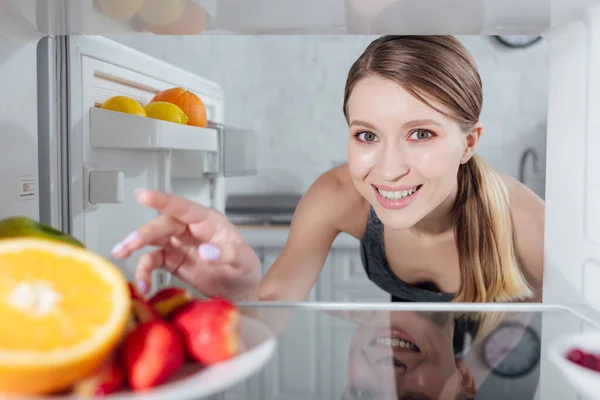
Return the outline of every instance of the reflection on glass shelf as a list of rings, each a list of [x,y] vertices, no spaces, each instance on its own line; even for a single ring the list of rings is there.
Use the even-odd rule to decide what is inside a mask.
[[[545,352],[547,344],[562,336],[581,331],[584,319],[574,312],[559,307],[533,306],[538,311],[517,311],[510,309],[491,311],[418,311],[420,304],[416,304],[414,310],[395,310],[372,306],[335,305],[331,307],[312,304],[289,306],[283,304],[262,307],[241,306],[245,312],[265,322],[279,336],[278,348],[273,358],[264,370],[234,393],[254,393],[257,399],[312,398],[317,399],[536,399],[539,393],[560,393],[560,399],[576,399],[578,394],[555,366],[548,362]],[[232,392],[224,398],[234,398]]]

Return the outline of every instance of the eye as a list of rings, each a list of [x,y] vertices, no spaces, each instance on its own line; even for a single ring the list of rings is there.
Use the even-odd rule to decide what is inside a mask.
[[[436,135],[434,133],[428,130],[424,129],[417,129],[411,133],[411,138],[416,140],[421,141],[427,140],[432,138]]]
[[[360,141],[365,142],[372,142],[376,140],[377,136],[373,133],[369,131],[363,131],[356,133],[354,136],[358,138]]]

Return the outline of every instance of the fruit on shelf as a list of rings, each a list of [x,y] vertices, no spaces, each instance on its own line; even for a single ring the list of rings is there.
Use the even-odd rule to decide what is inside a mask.
[[[159,291],[148,300],[149,305],[163,318],[167,319],[181,307],[189,303],[194,300],[193,294],[181,288],[175,287],[168,287]]]
[[[142,6],[138,12],[138,15],[141,20],[148,24],[155,25],[170,25],[179,19],[182,15],[189,0],[171,0],[167,1],[163,0],[145,0]]]
[[[172,23],[168,24],[151,24],[144,21],[140,18],[135,18],[131,21],[132,25],[135,25],[135,29],[142,31],[147,31],[161,35],[185,35],[200,34],[206,30],[207,22],[207,13],[203,7],[193,2],[188,2],[180,17]]]
[[[101,13],[110,18],[117,21],[127,21],[134,17],[141,8],[145,0],[95,0],[96,7]]]
[[[576,348],[569,351],[567,355],[567,359],[574,363],[586,368],[600,373],[600,354],[596,354],[589,352],[584,351]]]
[[[134,329],[138,325],[142,323],[150,322],[162,319],[159,313],[148,301],[144,296],[140,294],[134,285],[130,281],[128,283],[131,299],[131,313],[127,330],[130,331]]]
[[[163,321],[154,321],[140,324],[128,334],[122,346],[122,357],[128,384],[133,390],[138,391],[149,389],[158,386],[173,376],[185,362],[185,351],[180,334],[170,323]]]
[[[187,122],[188,125],[206,128],[207,126],[207,112],[204,102],[195,94],[180,87],[179,87],[166,90],[159,93],[151,100],[150,104],[157,102],[166,102],[177,105],[189,118]]]
[[[172,103],[166,102],[154,102],[148,104],[145,108],[148,117],[175,123],[184,124],[184,125],[188,123],[189,119],[187,115],[181,108],[176,105]]]
[[[125,387],[125,376],[122,365],[118,357],[112,355],[99,369],[89,376],[79,381],[73,386],[72,393],[84,398],[103,397],[117,392]]]
[[[137,100],[126,96],[115,96],[108,99],[102,104],[100,108],[107,110],[129,114],[144,117],[148,116],[145,109]]]
[[[131,307],[130,295],[126,279],[120,270],[101,256],[82,248],[58,241],[35,238],[0,239],[0,309],[2,313],[2,322],[0,326],[0,393],[23,395],[44,395],[68,389],[94,372],[113,354],[124,334]]]
[[[197,361],[205,365],[209,365],[229,359],[237,354],[239,347],[240,311],[234,305],[223,299],[212,299],[208,300],[195,300],[178,310],[171,320],[173,324],[182,334],[189,355]]]
[[[0,239],[7,239],[21,237],[26,237],[53,240],[70,244],[79,247],[84,247],[83,244],[73,237],[65,233],[26,217],[17,216],[4,219],[0,221]]]

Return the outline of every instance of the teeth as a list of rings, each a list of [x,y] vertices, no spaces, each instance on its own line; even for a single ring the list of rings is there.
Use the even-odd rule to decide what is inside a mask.
[[[380,344],[390,346],[394,348],[405,348],[409,349],[416,350],[416,346],[410,342],[399,338],[385,337],[377,337],[376,342],[378,344]]]
[[[416,191],[418,187],[414,187],[414,188],[408,190],[398,191],[387,191],[379,189],[378,190],[379,193],[384,197],[388,199],[394,200],[401,199],[407,197],[411,195]]]

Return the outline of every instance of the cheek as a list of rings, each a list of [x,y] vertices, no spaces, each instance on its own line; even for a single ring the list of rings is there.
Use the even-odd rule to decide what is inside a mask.
[[[371,169],[376,165],[377,159],[377,153],[376,146],[372,145],[365,145],[354,143],[349,144],[348,159],[348,163],[351,174],[355,177],[363,177],[368,174]]]
[[[450,149],[446,146],[431,146],[430,148],[417,150],[412,154],[412,167],[418,171],[420,175],[432,179],[439,178],[451,175],[455,175],[460,163],[461,151],[454,149]]]

